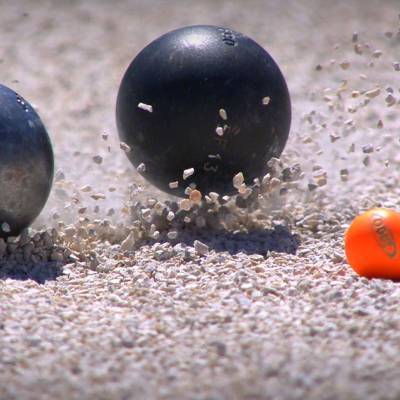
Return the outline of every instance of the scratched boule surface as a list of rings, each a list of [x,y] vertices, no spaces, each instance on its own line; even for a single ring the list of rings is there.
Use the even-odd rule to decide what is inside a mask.
[[[399,135],[398,131],[400,59],[399,8],[396,1],[201,1],[34,2],[21,0],[14,2],[0,1],[0,82],[16,90],[36,107],[48,129],[54,145],[57,172],[50,200],[32,230],[0,244],[0,399],[334,399],[396,399],[400,397],[398,349],[399,340],[398,283],[357,277],[345,262],[342,235],[355,214],[376,205],[399,208]],[[146,184],[125,158],[126,147],[118,142],[114,120],[114,105],[119,82],[133,55],[152,39],[175,27],[199,23],[224,25],[253,37],[273,55],[287,79],[293,102],[293,121],[290,139],[281,160],[271,160],[271,175],[263,178],[258,187],[251,187],[239,173],[232,181],[239,195],[229,200],[192,191],[185,200],[169,198]]]

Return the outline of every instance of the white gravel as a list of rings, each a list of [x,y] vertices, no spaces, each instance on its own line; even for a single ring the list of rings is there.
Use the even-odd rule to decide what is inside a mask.
[[[55,148],[57,170],[52,194],[43,213],[31,229],[18,238],[0,239],[0,400],[43,399],[247,399],[398,399],[400,394],[398,346],[400,340],[399,283],[390,281],[368,280],[355,275],[344,260],[343,233],[355,214],[377,205],[399,209],[399,77],[400,11],[397,0],[357,0],[328,2],[321,0],[249,0],[182,2],[178,0],[69,2],[19,0],[15,2],[0,1],[0,80],[34,103],[48,128]],[[147,184],[125,157],[131,148],[118,140],[114,120],[115,98],[121,77],[134,54],[155,37],[178,26],[205,23],[227,26],[252,36],[272,53],[285,75],[292,96],[293,120],[289,142],[282,157],[270,161],[270,173],[252,183],[239,173],[232,179],[238,194],[231,197],[189,189],[184,200],[169,197]],[[216,110],[216,118],[227,119],[230,111]]]

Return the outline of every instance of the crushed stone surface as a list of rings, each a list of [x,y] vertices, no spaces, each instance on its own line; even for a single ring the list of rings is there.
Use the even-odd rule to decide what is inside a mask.
[[[51,0],[0,2],[0,82],[17,91],[35,106],[46,125],[54,146],[57,170],[50,199],[36,223],[17,238],[0,239],[0,399],[206,399],[210,400],[317,399],[399,399],[400,393],[398,348],[400,343],[399,282],[359,278],[346,263],[342,236],[356,214],[375,206],[399,209],[399,83],[400,9],[397,1],[249,0],[216,1],[138,0],[57,2]],[[140,175],[146,165],[132,166],[126,156],[131,147],[119,141],[114,121],[115,101],[120,80],[133,56],[158,35],[181,26],[205,23],[226,26],[253,37],[271,53],[286,77],[292,100],[293,118],[290,137],[281,158],[268,161],[269,173],[251,183],[240,173],[231,179],[235,194],[202,193],[188,185],[185,200],[169,196],[146,183]],[[141,102],[138,107],[151,114],[152,106]],[[220,108],[215,114],[227,119],[226,111]],[[259,99],[266,106],[274,99]]]

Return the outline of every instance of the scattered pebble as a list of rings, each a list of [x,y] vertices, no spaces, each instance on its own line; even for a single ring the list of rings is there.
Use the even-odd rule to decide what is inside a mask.
[[[262,99],[262,104],[265,106],[269,105],[271,100],[270,97],[267,96]]]
[[[185,180],[194,174],[194,168],[189,168],[183,171],[183,179]]]
[[[340,171],[340,175],[341,179],[343,182],[347,182],[348,181],[349,173],[348,169],[341,169]]]
[[[92,158],[95,163],[100,165],[102,163],[103,159],[101,156],[97,155]]]
[[[224,120],[227,120],[228,119],[226,110],[224,109],[220,109],[219,112],[220,117]]]
[[[166,219],[171,222],[175,217],[175,214],[171,211],[169,211],[167,215]]]
[[[84,192],[88,192],[92,191],[92,187],[89,185],[85,185],[81,187],[80,190],[80,191]]]
[[[209,246],[208,246],[200,241],[196,240],[194,242],[194,247],[196,251],[199,255],[204,256],[208,254],[209,252]]]
[[[368,91],[365,93],[365,96],[370,99],[375,98],[375,97],[379,96],[379,95],[381,91],[379,88],[375,88],[375,89]]]
[[[3,222],[1,225],[1,230],[6,233],[12,232],[11,231],[10,225],[7,222]]]
[[[143,103],[140,102],[138,105],[138,109],[139,108],[146,111],[151,113],[153,112],[153,108],[152,105],[150,105]]]
[[[126,153],[129,153],[131,151],[131,147],[125,143],[124,142],[120,142],[120,149]]]
[[[195,204],[200,204],[202,197],[202,195],[200,191],[198,190],[192,190],[190,194],[189,195],[189,199]]]
[[[380,58],[382,55],[382,51],[380,50],[375,50],[372,54],[373,57],[376,58]]]
[[[95,200],[102,200],[106,199],[106,196],[104,194],[100,193],[94,193],[96,194],[91,194],[93,195],[89,196]]]
[[[368,144],[363,146],[362,145],[362,149],[363,153],[368,154],[373,152],[374,150],[374,148],[372,144]]]
[[[146,171],[146,167],[144,163],[140,163],[137,167],[136,170],[140,173],[144,173]]]
[[[234,188],[239,189],[240,187],[244,182],[244,177],[242,172],[240,172],[234,176],[233,179],[233,186]]]
[[[339,64],[342,69],[345,70],[346,70],[350,68],[350,62],[346,61],[344,61]]]
[[[390,93],[386,96],[385,101],[388,107],[391,107],[396,104],[397,100],[393,95],[394,94]]]
[[[216,130],[217,135],[219,136],[223,136],[224,134],[224,129],[221,127],[217,127]]]
[[[173,240],[177,239],[178,235],[178,231],[174,230],[170,230],[172,231],[169,231],[167,235],[168,239]]]
[[[179,207],[181,210],[190,211],[191,207],[191,203],[189,199],[184,199],[180,201]]]

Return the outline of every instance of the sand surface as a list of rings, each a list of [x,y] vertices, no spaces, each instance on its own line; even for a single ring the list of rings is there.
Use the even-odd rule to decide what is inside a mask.
[[[399,367],[400,325],[399,308],[400,288],[397,282],[360,278],[350,269],[344,257],[343,233],[356,214],[375,205],[399,208],[399,73],[393,63],[400,62],[399,5],[396,0],[231,0],[174,0],[60,1],[0,0],[0,80],[34,104],[47,127],[54,146],[57,172],[50,200],[30,232],[20,238],[0,243],[0,399],[229,399],[400,399]],[[120,149],[114,118],[116,94],[124,71],[135,54],[158,35],[183,25],[214,24],[229,27],[253,37],[273,55],[286,77],[292,98],[293,118],[291,134],[280,164],[275,165],[277,179],[285,168],[298,164],[304,173],[291,186],[276,179],[256,205],[250,201],[243,207],[213,205],[216,211],[207,219],[205,205],[177,216],[160,226],[157,240],[150,225],[158,207],[166,215],[175,207],[167,196],[145,183]]]

